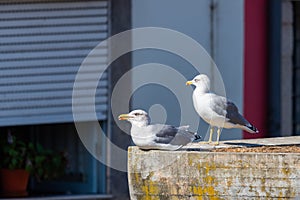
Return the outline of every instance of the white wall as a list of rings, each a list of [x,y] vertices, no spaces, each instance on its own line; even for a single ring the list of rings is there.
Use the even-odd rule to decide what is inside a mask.
[[[198,42],[211,54],[212,50],[210,44],[214,44],[213,49],[216,63],[221,73],[225,86],[228,97],[235,102],[242,112],[243,100],[243,17],[243,0],[191,0],[187,1],[177,0],[166,0],[162,1],[156,0],[132,0],[132,18],[133,28],[150,26],[155,27],[161,27],[173,29],[181,32],[191,37]],[[159,86],[147,85],[135,91],[132,101],[133,109],[140,108],[147,110],[154,104],[160,104],[165,108],[167,115],[166,123],[176,125],[180,124],[180,114],[179,104],[174,96],[166,89]],[[133,66],[149,63],[159,63],[170,66],[178,71],[188,79],[192,79],[198,72],[187,62],[178,56],[169,53],[156,50],[141,50],[133,53]],[[162,111],[160,106],[153,106],[151,112],[152,122],[164,122],[166,115]],[[241,131],[225,130],[222,135],[221,139],[241,138]],[[210,4],[214,1],[217,6],[214,15],[215,19],[213,23],[214,27],[213,43],[211,43],[211,17]],[[198,131],[201,135],[205,136],[208,126],[202,119]],[[187,88],[189,95],[184,103],[192,105],[191,88]],[[196,112],[192,109],[191,113],[188,117],[192,118],[197,117]],[[133,83],[138,79],[143,79],[143,76],[135,76],[133,72]],[[145,76],[157,76],[156,71],[143,75]]]

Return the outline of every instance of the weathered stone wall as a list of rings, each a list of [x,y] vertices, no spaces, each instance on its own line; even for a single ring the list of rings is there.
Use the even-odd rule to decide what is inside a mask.
[[[291,199],[300,198],[300,153],[284,153],[280,154],[274,153],[230,153],[195,151],[176,151],[172,152],[164,151],[142,151],[135,147],[130,147],[128,154],[128,174],[130,194],[132,200],[150,200],[155,199],[159,200],[170,199],[190,199],[212,199]]]

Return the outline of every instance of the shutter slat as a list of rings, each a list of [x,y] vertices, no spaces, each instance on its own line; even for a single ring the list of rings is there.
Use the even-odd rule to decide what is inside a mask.
[[[12,116],[8,118],[6,117],[0,118],[0,124],[8,126],[25,125],[32,125],[34,121],[34,124],[56,123],[68,122],[71,115],[63,113],[59,113],[57,114],[47,114],[46,118],[41,119],[40,114],[36,115],[22,116],[23,117],[16,116]],[[84,113],[86,112],[82,112],[78,118],[77,117],[78,121],[89,121],[94,120],[94,117],[89,113],[91,112]],[[105,119],[107,118],[107,114],[100,109],[98,109],[96,114],[98,119]],[[102,109],[106,110],[105,108]]]
[[[15,101],[34,100],[56,99],[67,98],[72,98],[72,93],[69,91],[44,91],[42,92],[36,92],[38,93],[31,92],[30,94],[26,92],[27,93],[22,93],[22,99],[18,98],[20,94],[21,93],[11,93],[3,95],[4,94],[0,94],[0,103],[5,102],[10,101],[8,102]],[[106,97],[107,95],[107,90],[100,88],[96,91],[95,97],[101,97],[103,96]],[[93,90],[89,89],[85,89],[80,92],[80,95],[75,96],[75,98],[80,97],[89,96]]]
[[[106,37],[107,39],[107,33],[103,32],[104,33],[85,32],[87,33],[71,33],[63,35],[54,35],[56,34],[45,36],[47,35],[35,36],[14,37],[6,38],[0,38],[0,46],[2,42],[3,44],[8,43],[31,43],[43,42],[48,43],[53,42],[66,41],[71,40],[71,41],[79,39],[84,40],[96,40],[100,41],[105,39]]]
[[[43,64],[39,59],[35,60],[26,60],[26,62],[14,61],[16,60],[11,60],[4,62],[1,63],[0,68],[1,69],[12,68],[10,69],[17,68],[23,68],[46,67],[57,67],[62,66],[62,63],[65,63],[66,66],[69,66],[70,64],[77,63],[79,67],[83,60],[85,59],[76,57],[74,58],[69,58],[60,57],[56,58],[43,58]],[[87,63],[98,63],[100,67],[101,66],[105,66],[102,64],[107,62],[107,57],[91,57]]]
[[[1,21],[0,26],[0,28],[13,28],[25,27],[23,28],[30,27],[45,27],[49,26],[53,27],[60,26],[66,26],[88,23],[107,23],[109,19],[105,16],[101,16],[97,18],[92,16],[88,16],[86,17],[79,17],[75,19],[66,18],[61,20],[55,19],[51,19],[45,20],[41,19],[23,20],[22,19],[14,21]]]
[[[49,74],[54,75],[63,74],[67,74],[74,73],[74,71],[78,69],[78,65],[80,65],[80,63],[78,63],[77,66],[76,65],[73,64],[69,66],[67,65],[66,65],[59,67],[46,67],[40,66],[42,67],[28,68],[21,68],[1,70],[0,78],[5,78],[5,77],[9,78],[16,75],[17,72],[23,76],[45,75]],[[92,72],[90,73],[97,72],[103,72],[102,69],[103,68],[102,65],[98,65],[95,64],[91,65],[86,65],[84,66],[88,69],[85,69],[85,72]]]
[[[84,9],[98,7],[105,8],[109,5],[106,1],[87,1],[81,2],[61,3],[60,2],[54,3],[48,3],[45,7],[45,2],[41,3],[35,3],[33,8],[32,4],[28,3],[24,3],[20,9],[16,9],[16,4],[14,4],[10,0],[9,4],[4,4],[0,1],[0,11],[5,12],[14,12],[12,13],[19,12],[32,12],[36,10],[43,10],[43,11],[55,9],[57,10],[66,9],[68,10],[73,9]]]
[[[57,50],[55,51],[51,50],[47,51],[31,52],[23,52],[19,53],[19,52],[14,53],[2,54],[2,57],[0,58],[0,62],[3,61],[10,60],[14,60],[18,59],[19,60],[23,59],[25,60],[38,59],[45,58],[74,57],[81,57],[85,58],[90,52],[92,50],[88,49],[75,49],[73,50]],[[98,50],[96,56],[98,57],[105,56],[106,58],[107,53],[107,49],[101,49],[103,50]]]
[[[4,110],[0,112],[0,118],[5,117],[16,117],[20,116],[20,112],[22,112],[22,115],[26,116],[30,116],[39,115],[41,118],[43,115],[60,114],[58,113],[67,114],[72,113],[72,107],[63,105],[58,109],[53,109],[53,107],[45,107],[39,108],[41,107],[37,107],[30,109],[26,108],[22,109],[18,109],[14,110],[15,109],[8,110]],[[93,111],[93,106],[89,105],[84,105],[80,106],[77,106],[76,109],[80,112],[87,113]],[[100,111],[107,109],[107,105],[105,104],[98,104],[100,105],[96,105],[97,109]]]
[[[11,84],[14,85],[18,84],[19,85],[25,84],[30,84],[37,83],[35,84],[44,83],[50,82],[48,83],[63,82],[74,82],[76,74],[72,74],[66,73],[67,74],[58,75],[54,74],[44,75],[40,75],[29,77],[31,76],[25,77],[19,76],[15,78],[1,78],[0,81],[0,85],[7,85]],[[87,81],[85,80],[93,81],[91,80],[97,81],[98,79],[98,74],[94,73],[90,73],[88,74],[84,74],[80,76],[81,77],[76,80],[79,81]]]
[[[72,90],[74,85],[74,83],[72,82],[63,82],[61,83],[48,83],[32,84],[24,85],[26,84],[20,85],[11,85],[8,87],[4,85],[5,86],[0,86],[0,93],[4,94],[8,93],[19,92],[27,91],[28,92],[33,92],[49,90],[49,91],[66,90]],[[81,83],[79,88],[77,89],[90,89],[94,86],[94,82],[89,81],[85,81]],[[99,87],[107,87],[107,80],[104,80],[99,82]]]
[[[98,121],[107,119],[108,91],[108,74],[104,71],[107,63],[108,49],[107,45],[103,45],[84,65],[84,69],[78,80],[81,84],[76,88],[80,91],[73,97],[74,82],[79,68],[86,57],[97,45],[108,37],[108,0],[19,0],[5,1],[1,0],[0,5],[0,121],[0,126],[16,125],[73,122],[72,103],[75,103],[76,109],[81,115],[75,119],[82,121],[92,120],[95,113],[91,113],[95,106]],[[92,105],[93,99],[93,95],[95,99],[95,105]],[[99,73],[103,73],[102,77],[97,77]]]
[[[55,99],[47,99],[31,100],[14,101],[3,103],[2,107],[2,111],[10,110],[30,109],[42,108],[51,107],[66,107],[64,106],[71,107],[72,103],[71,98],[59,99],[61,98],[57,98]],[[91,98],[87,97],[80,97],[76,98],[76,106],[81,105],[91,105]],[[105,96],[101,96],[103,97],[96,97],[95,99],[95,103],[98,104],[103,104],[107,102],[107,97]]]
[[[68,27],[68,31],[64,30],[67,28],[63,27],[56,27],[54,31],[52,27],[41,27],[25,28],[27,29],[22,28],[8,29],[8,28],[1,30],[0,35],[2,37],[10,37],[14,36],[19,37],[26,35],[42,35],[61,34],[72,33],[80,33],[80,32],[84,33],[88,31],[93,32],[101,32],[106,29],[107,29],[107,25],[105,24],[92,24],[90,25],[83,25],[79,27],[75,25],[69,26]],[[11,32],[14,31],[14,33]]]
[[[106,8],[102,9],[93,8],[89,8],[89,9],[81,9],[76,10],[70,9],[66,10],[68,11],[67,14],[65,9],[53,10],[46,10],[26,12],[2,12],[0,21],[9,21],[24,20],[37,19],[35,18],[51,19],[72,18],[76,18],[92,16],[103,16],[107,15],[107,10]],[[89,15],[85,13],[87,13],[86,11],[88,10]]]

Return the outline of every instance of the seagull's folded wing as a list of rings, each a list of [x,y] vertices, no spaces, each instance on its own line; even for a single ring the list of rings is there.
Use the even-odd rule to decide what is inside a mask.
[[[236,105],[235,104],[224,97],[215,95],[213,96],[215,97],[210,100],[212,101],[211,103],[213,111],[222,116],[226,117],[227,121],[231,123],[240,125],[244,126],[249,124],[249,122],[241,115],[240,114]]]
[[[156,124],[151,127],[153,132],[157,133],[156,134],[155,142],[158,143],[168,144],[177,145],[185,145],[190,142],[195,138],[193,134],[192,134],[188,131],[180,129],[179,129],[176,127],[169,125]]]

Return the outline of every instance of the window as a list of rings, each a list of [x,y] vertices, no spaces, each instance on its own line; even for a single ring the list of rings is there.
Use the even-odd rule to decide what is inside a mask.
[[[53,182],[31,183],[32,188],[35,192],[50,193],[56,192],[64,194],[79,193],[105,193],[105,168],[89,154],[79,139],[73,123],[72,106],[72,92],[76,74],[81,64],[91,50],[108,37],[109,33],[109,0],[41,0],[37,1],[27,0],[12,0],[10,1],[0,1],[0,64],[0,126],[5,127],[9,126],[17,128],[19,132],[28,133],[30,139],[42,143],[48,148],[66,151],[70,157],[70,167],[67,171],[67,175],[58,181]],[[103,124],[107,123],[108,85],[108,75],[105,71],[99,83],[96,94],[96,101],[97,119]],[[84,66],[88,68],[85,72],[87,76],[83,81],[82,93],[77,98],[87,98],[85,91],[90,89],[91,76],[98,70],[103,70],[106,65],[108,53],[108,48],[104,47],[93,61]],[[96,134],[92,127],[99,122],[81,122],[87,125],[87,134]],[[83,113],[89,112],[86,101],[82,101],[82,107]],[[100,149],[103,144],[99,144]],[[83,121],[89,120],[83,118]]]

